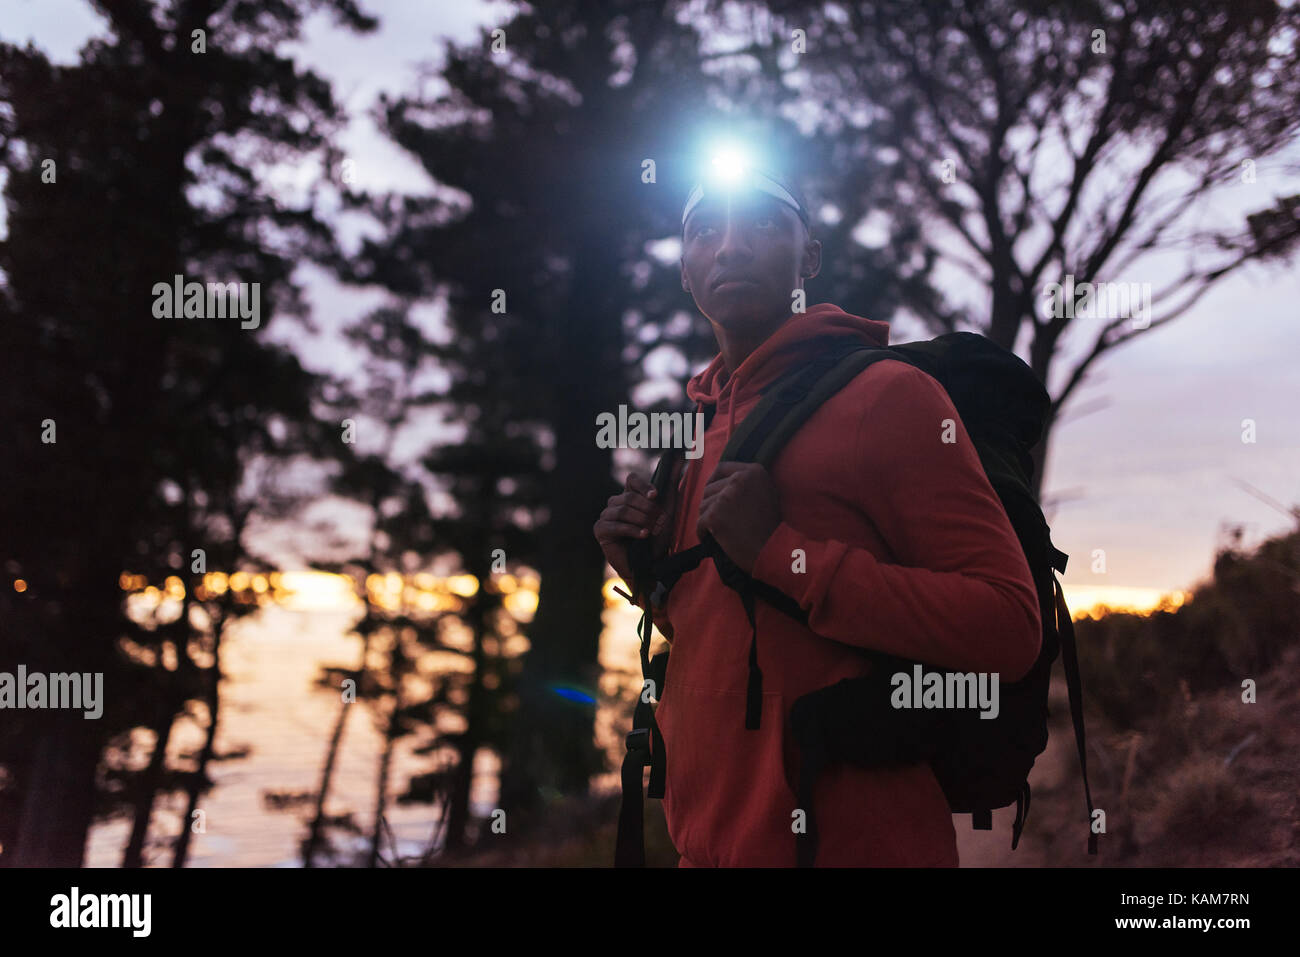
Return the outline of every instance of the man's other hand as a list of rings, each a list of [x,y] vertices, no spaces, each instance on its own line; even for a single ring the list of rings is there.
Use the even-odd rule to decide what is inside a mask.
[[[707,534],[711,534],[728,557],[746,573],[751,573],[761,550],[781,521],[779,497],[776,487],[765,468],[755,463],[721,462],[709,479],[702,493],[697,530],[701,540]]]
[[[657,555],[665,545],[666,533],[670,533],[671,512],[664,508],[652,484],[646,479],[634,473],[628,476],[624,491],[609,498],[606,506],[593,527],[593,531],[609,564],[627,584],[632,585],[632,574],[627,553],[628,540],[652,540]]]

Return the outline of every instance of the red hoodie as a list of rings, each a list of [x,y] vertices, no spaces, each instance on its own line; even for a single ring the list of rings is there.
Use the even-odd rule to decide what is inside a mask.
[[[773,462],[771,474],[780,496],[782,520],[760,553],[752,575],[796,599],[809,614],[807,627],[760,600],[756,602],[759,665],[764,675],[761,728],[747,731],[744,722],[751,631],[738,595],[721,583],[711,560],[679,579],[664,611],[674,634],[663,696],[655,712],[665,743],[667,774],[663,808],[681,866],[795,866],[798,753],[788,717],[796,698],[870,668],[853,646],[873,649],[955,670],[998,673],[1003,683],[1023,678],[1037,657],[1042,636],[1037,594],[1021,547],[946,391],[928,375],[900,361],[875,362],[813,414]],[[874,771],[840,764],[823,771],[813,791],[819,866],[957,866],[958,858],[951,811],[928,765]],[[690,399],[717,406],[699,459],[690,460],[678,487],[673,552],[698,544],[696,526],[702,490],[733,430],[760,398],[760,388],[812,354],[811,338],[835,334],[887,346],[889,324],[849,315],[832,304],[819,304],[788,320],[726,379],[721,354],[687,385]],[[956,443],[940,441],[947,418],[955,421]]]

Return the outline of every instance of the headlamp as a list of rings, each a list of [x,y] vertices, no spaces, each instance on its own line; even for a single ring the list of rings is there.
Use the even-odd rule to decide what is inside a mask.
[[[686,201],[681,220],[683,227],[692,210],[702,201],[706,194],[712,195],[717,192],[732,193],[748,190],[755,190],[771,196],[792,208],[804,223],[808,225],[808,216],[796,198],[771,174],[750,166],[741,154],[734,151],[721,151],[714,156],[709,174],[693,188]]]

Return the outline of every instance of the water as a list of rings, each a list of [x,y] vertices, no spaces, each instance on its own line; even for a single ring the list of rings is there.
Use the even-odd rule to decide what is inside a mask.
[[[268,606],[233,625],[222,645],[223,681],[217,754],[247,750],[245,755],[209,764],[214,786],[200,801],[206,831],[192,834],[188,867],[298,867],[314,803],[296,803],[277,810],[266,802],[267,793],[314,795],[340,705],[339,692],[313,684],[322,666],[356,667],[361,641],[346,635],[357,611],[304,611]],[[326,808],[328,815],[350,812],[365,836],[373,826],[378,767],[383,743],[375,712],[365,703],[351,706]],[[608,608],[602,644],[603,692],[628,694],[628,706],[602,705],[597,710],[597,742],[617,756],[639,678],[634,611],[615,605]],[[437,811],[434,805],[399,805],[394,801],[411,775],[431,771],[431,757],[411,754],[421,741],[414,734],[397,741],[390,770],[386,816],[401,856],[420,854],[436,828]],[[185,797],[157,800],[145,860],[150,866],[170,866],[172,841],[180,829]],[[131,823],[118,819],[92,828],[85,861],[92,867],[119,867]],[[493,753],[480,752],[471,793],[473,814],[490,816],[498,791],[499,760]],[[180,755],[198,750],[205,732],[202,707],[198,721],[179,720],[168,745],[169,767],[191,767]],[[346,846],[342,832],[332,828],[335,844],[362,854],[370,842],[359,835]],[[142,733],[135,750],[133,767],[148,759],[152,736]],[[617,787],[618,773],[611,771],[593,781],[597,788]],[[385,843],[384,855],[391,858],[394,849]]]

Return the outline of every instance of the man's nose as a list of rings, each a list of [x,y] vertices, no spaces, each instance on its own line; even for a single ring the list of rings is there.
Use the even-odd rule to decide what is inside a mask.
[[[723,235],[716,254],[718,261],[724,263],[738,259],[742,261],[752,258],[752,249],[748,241],[748,237],[739,218],[728,215],[724,221],[723,230]]]

